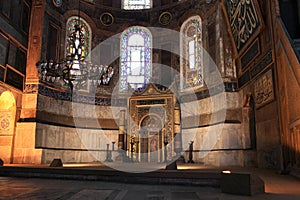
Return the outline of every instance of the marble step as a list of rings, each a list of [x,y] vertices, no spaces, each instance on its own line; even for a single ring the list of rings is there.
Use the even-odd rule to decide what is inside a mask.
[[[181,185],[203,186],[212,187],[220,187],[221,181],[221,172],[216,170],[217,171],[200,171],[178,170],[159,170],[151,172],[145,173],[130,173],[113,170],[101,170],[85,168],[67,168],[61,167],[57,168],[45,167],[41,168],[35,167],[10,167],[4,166],[0,168],[0,176],[9,177],[41,178],[67,179],[74,180],[80,180],[101,181],[125,183],[142,184],[152,184],[156,185],[158,184]]]

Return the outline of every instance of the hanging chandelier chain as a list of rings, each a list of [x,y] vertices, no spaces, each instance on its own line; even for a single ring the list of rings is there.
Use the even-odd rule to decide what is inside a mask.
[[[86,39],[83,32],[80,23],[80,0],[78,0],[78,23],[74,25],[74,31],[68,36],[69,50],[66,60],[55,62],[53,60],[45,61],[41,61],[36,64],[38,68],[39,76],[40,80],[50,83],[62,85],[67,85],[72,91],[74,87],[78,89],[84,88],[88,88],[90,85],[94,88],[100,85],[108,85],[114,73],[114,70],[112,66],[102,65],[95,65],[89,62],[85,61],[85,41]]]
[[[46,82],[56,84],[62,85],[66,85],[70,86],[71,85],[78,89],[83,88],[88,85],[96,87],[97,86],[110,84],[109,83],[114,73],[114,70],[112,66],[97,65],[93,65],[92,63],[84,61],[69,60],[65,61],[58,62],[56,63],[51,60],[49,62],[43,61],[37,63],[39,74],[39,79]]]

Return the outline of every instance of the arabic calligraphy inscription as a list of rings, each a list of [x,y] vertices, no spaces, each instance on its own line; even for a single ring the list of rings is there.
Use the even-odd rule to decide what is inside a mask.
[[[272,75],[272,71],[270,70],[267,72],[260,78],[255,82],[255,99],[256,107],[259,107],[273,100],[274,99],[273,80]]]
[[[260,23],[254,0],[226,0],[225,3],[226,8],[229,21],[233,36],[236,47],[239,52],[256,32],[259,28],[261,24]]]

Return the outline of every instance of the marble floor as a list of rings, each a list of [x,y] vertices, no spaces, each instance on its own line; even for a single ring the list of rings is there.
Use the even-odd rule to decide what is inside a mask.
[[[118,183],[91,181],[80,181],[72,180],[50,179],[20,178],[4,177],[0,177],[0,199],[6,199],[39,200],[43,199],[52,200],[56,199],[67,200],[87,199],[108,200],[170,200],[235,200],[253,199],[262,200],[293,200],[300,199],[300,181],[292,177],[286,176],[280,178],[276,177],[268,177],[266,185],[266,193],[262,195],[251,196],[246,196],[230,195],[221,193],[220,188],[185,186],[159,185],[124,184]],[[272,182],[275,180],[274,184],[270,184],[270,180]]]

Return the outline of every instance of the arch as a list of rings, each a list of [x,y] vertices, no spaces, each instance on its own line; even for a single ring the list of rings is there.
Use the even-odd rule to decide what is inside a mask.
[[[140,119],[139,125],[139,129],[143,129],[143,127],[148,126],[151,128],[152,126],[155,130],[156,129],[162,130],[163,128],[163,123],[161,117],[159,115],[152,113],[153,114],[148,114],[144,116]],[[155,119],[158,123],[159,121],[159,125],[157,126],[153,126],[158,124],[155,123],[154,125],[152,119]]]
[[[11,92],[7,91],[4,91],[0,96],[0,110],[5,110],[16,109],[16,102],[14,96]]]
[[[153,4],[153,1],[151,0],[122,0],[122,9],[129,10],[133,10],[148,9],[152,8]]]
[[[164,135],[162,118],[158,115],[153,113],[152,114],[148,114],[142,117],[139,122],[139,134],[138,136],[139,146],[138,148],[139,156],[138,160],[141,162],[162,162],[164,157],[164,154],[162,150],[165,148],[163,144],[164,144]]]
[[[84,20],[86,19],[80,18],[78,21],[78,17],[79,16],[72,16],[68,18],[66,25],[66,31],[65,50],[65,57],[66,55],[66,58],[70,51],[69,49],[70,47],[70,41],[68,40],[68,36],[73,32],[74,32],[75,25],[78,25],[78,22],[79,21],[84,38],[84,42],[85,58],[88,60],[90,60],[91,47],[92,41],[92,31],[90,25]]]
[[[152,34],[147,28],[138,26],[134,26],[127,29],[122,33],[120,43],[120,50],[121,54],[120,59],[120,86],[119,91],[123,92],[127,91],[129,87],[135,90],[142,88],[150,81],[151,73],[152,49]]]
[[[204,86],[203,71],[203,61],[202,38],[202,24],[200,16],[196,15],[189,18],[182,24],[180,31],[181,34],[180,43],[181,58],[180,63],[180,71],[182,75],[180,81],[182,90],[191,88],[195,89]]]
[[[243,108],[246,108],[247,116],[247,118],[244,123],[248,124],[249,137],[250,141],[250,146],[252,149],[256,149],[256,128],[256,115],[255,102],[252,93],[247,93],[244,99],[243,106]]]
[[[80,13],[80,19],[84,19],[91,28],[93,33],[97,31],[97,26],[93,19],[91,17],[81,10]],[[78,18],[78,10],[69,10],[67,11],[63,14],[64,20],[66,23],[68,19],[73,16],[77,16]],[[65,29],[66,29],[66,24],[62,24],[62,28]]]
[[[16,103],[14,95],[9,91],[4,91],[0,96],[0,143],[2,144],[0,147],[0,158],[3,159],[4,163],[11,163],[12,161],[13,140],[14,134],[16,111]]]

